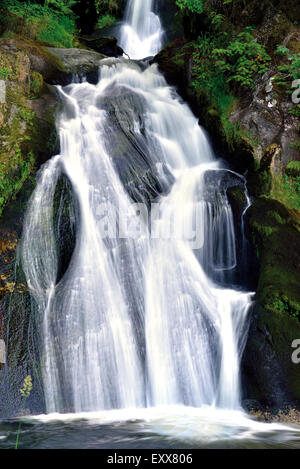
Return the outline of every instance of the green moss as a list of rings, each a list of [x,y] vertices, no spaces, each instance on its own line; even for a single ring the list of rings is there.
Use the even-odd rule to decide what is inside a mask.
[[[1,122],[0,131],[0,216],[9,202],[15,198],[25,182],[32,176],[35,170],[37,156],[43,148],[47,152],[47,146],[50,141],[51,130],[54,126],[54,121],[44,126],[30,107],[30,99],[39,97],[44,90],[43,77],[38,73],[30,70],[30,62],[29,57],[26,53],[26,46],[24,46],[24,54],[20,51],[14,55],[0,48],[0,60],[11,72],[6,82],[6,104],[0,104],[0,118]]]
[[[300,175],[300,161],[290,161],[286,167],[285,170],[286,175],[293,178],[298,178]]]
[[[291,355],[293,350],[291,346],[295,338],[300,338],[300,331],[299,316],[297,320],[293,314],[293,308],[285,295],[280,298],[275,298],[273,303],[270,301],[269,307],[260,306],[259,311],[258,330],[266,332],[268,340],[272,348],[272,359],[278,361],[286,378],[288,388],[291,396],[300,401],[300,380],[299,365],[292,362]],[[257,350],[261,350],[262,346],[261,341],[256,346]]]
[[[0,22],[2,27],[6,33],[9,31],[25,36],[25,37],[49,43],[57,47],[72,47],[74,43],[76,30],[75,23],[75,18],[71,10],[64,6],[64,11],[60,9],[59,5],[63,6],[63,2],[56,2],[56,7],[52,8],[51,5],[40,5],[29,1],[25,3],[17,0],[4,0],[4,4],[1,13],[1,18]]]
[[[110,14],[106,14],[98,18],[96,26],[97,29],[102,29],[111,26],[116,23],[117,19],[113,16]]]
[[[296,170],[291,168],[287,170],[287,174],[272,174],[272,182],[271,197],[281,202],[289,208],[292,209],[300,210],[300,173]]]
[[[299,214],[290,211],[280,203],[278,201],[262,197],[255,202],[248,212],[252,238],[257,250],[261,264],[259,283],[257,292],[259,297],[261,306],[270,313],[275,312],[282,315],[286,314],[300,321],[300,292],[299,288],[300,278],[300,231]]]
[[[44,87],[44,83],[43,76],[39,73],[35,71],[31,71],[29,78],[30,82],[30,97],[33,98],[39,97],[42,93]]]

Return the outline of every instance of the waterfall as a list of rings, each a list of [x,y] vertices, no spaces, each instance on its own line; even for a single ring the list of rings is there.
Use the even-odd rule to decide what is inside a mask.
[[[122,27],[120,33],[120,44],[123,49],[131,59],[141,59],[152,56],[158,53],[162,46],[162,41],[163,31],[159,17],[153,12],[153,0],[129,0],[127,6],[125,14],[125,23]]]
[[[64,107],[57,123],[62,151],[42,167],[26,214],[22,243],[22,263],[28,286],[37,308],[35,317],[40,329],[41,363],[47,412],[85,411],[166,405],[211,406],[232,409],[240,407],[240,386],[239,367],[247,333],[247,318],[252,295],[234,287],[230,277],[238,262],[233,214],[225,192],[231,183],[245,185],[241,177],[223,169],[215,158],[206,135],[189,108],[166,82],[155,64],[121,59],[104,59],[100,66],[98,83],[94,85],[85,81],[58,88]],[[126,34],[130,48],[124,50],[134,56],[148,55],[157,52],[161,32],[159,20],[151,11],[152,1],[130,0],[128,4]],[[62,270],[61,247],[65,245],[61,232],[62,212],[74,231],[75,241],[68,264]],[[69,202],[59,196],[59,183],[67,178],[70,187]],[[140,39],[135,44],[128,39],[132,32]]]

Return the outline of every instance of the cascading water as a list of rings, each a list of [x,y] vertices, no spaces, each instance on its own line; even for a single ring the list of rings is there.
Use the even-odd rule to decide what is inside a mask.
[[[132,59],[143,59],[157,54],[161,48],[162,44],[163,31],[159,17],[153,12],[153,0],[129,0],[127,6],[125,16],[125,24],[122,26],[120,34],[120,45],[126,53]]]
[[[98,85],[84,82],[58,88],[65,109],[58,122],[62,152],[42,167],[26,216],[22,245],[22,262],[28,285],[37,305],[41,331],[41,357],[47,412],[81,411],[178,405],[200,407],[206,405],[238,410],[240,403],[239,363],[247,332],[247,315],[251,302],[251,294],[226,287],[237,264],[233,216],[226,194],[226,171],[216,162],[207,138],[189,109],[168,85],[156,66],[123,59],[106,59],[101,62]],[[151,55],[159,50],[161,33],[159,18],[151,12],[152,1],[129,1],[127,17],[132,19],[123,32],[125,51],[132,57]],[[73,222],[77,241],[69,264],[61,279],[58,274],[60,261],[54,222],[54,201],[57,184],[63,174],[70,181],[74,195],[76,216]],[[145,216],[138,216],[133,201],[152,205],[153,219],[151,225]],[[191,238],[181,228],[194,227]],[[240,184],[245,184],[240,176],[230,173]],[[131,34],[140,39],[136,42],[130,38]],[[174,233],[169,232],[174,219]]]

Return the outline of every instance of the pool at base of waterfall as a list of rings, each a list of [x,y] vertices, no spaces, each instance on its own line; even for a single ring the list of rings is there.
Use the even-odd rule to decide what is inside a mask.
[[[263,423],[251,419],[242,411],[222,410],[210,407],[196,408],[180,406],[169,406],[143,409],[126,409],[74,414],[53,414],[23,417],[19,445],[19,449],[164,449],[259,449],[263,448],[270,449],[281,448],[300,449],[300,426],[291,424]],[[19,419],[0,420],[0,449],[9,449],[14,448],[19,424]]]

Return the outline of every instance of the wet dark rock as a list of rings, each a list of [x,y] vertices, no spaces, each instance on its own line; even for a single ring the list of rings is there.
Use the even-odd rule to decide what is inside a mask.
[[[105,126],[105,143],[107,150],[113,161],[122,181],[133,200],[137,202],[145,202],[148,204],[160,194],[169,189],[173,179],[169,171],[157,160],[156,156],[159,152],[156,141],[149,137],[146,132],[145,121],[147,119],[145,102],[141,95],[137,94],[125,87],[116,86],[114,84],[106,89],[106,93],[98,99],[97,106],[101,109],[105,109],[109,117]]]
[[[101,60],[105,58],[104,54],[99,54],[98,52],[81,49],[69,48],[71,49],[53,48],[47,48],[51,55],[55,57],[57,61],[57,66],[58,72],[56,77],[54,73],[50,79],[50,83],[54,84],[58,83],[64,85],[71,83],[74,75],[84,76],[89,75],[98,74],[98,70]]]
[[[255,412],[264,411],[265,409],[265,407],[258,401],[254,399],[243,399],[242,404],[243,409],[247,411],[248,412]]]
[[[116,58],[123,55],[124,53],[123,49],[117,45],[118,40],[114,37],[98,37],[96,38],[88,36],[85,36],[80,38],[81,43],[88,47],[90,49],[92,49],[97,52],[105,55],[109,57],[114,57]]]
[[[300,293],[299,289],[300,279],[299,267],[300,263],[300,241],[299,214],[295,211],[290,211],[277,201],[261,197],[248,210],[247,215],[249,226],[249,231],[256,249],[256,254],[260,261],[260,267],[255,311],[253,315],[247,344],[243,360],[243,373],[247,395],[272,406],[278,406],[300,400],[300,380],[299,365],[292,362],[292,342],[300,336]]]
[[[62,175],[59,179],[56,188],[54,199],[54,228],[56,241],[58,260],[58,272],[56,282],[58,283],[68,269],[75,247],[76,241],[76,224],[78,220],[78,210],[77,201],[70,182],[66,176]]]
[[[229,170],[223,169],[218,169],[216,170],[209,170],[205,172],[204,181],[205,179],[206,190],[214,192],[217,190],[218,192],[227,193],[231,188],[235,187],[239,187],[244,194],[245,188],[245,179],[240,175]]]

